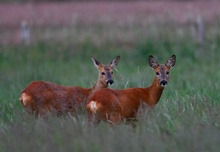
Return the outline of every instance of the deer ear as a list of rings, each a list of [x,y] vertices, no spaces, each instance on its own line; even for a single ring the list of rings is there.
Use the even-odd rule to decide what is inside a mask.
[[[149,65],[154,69],[158,67],[159,65],[156,60],[151,54],[149,57],[149,61],[148,59],[149,63]]]
[[[176,60],[176,56],[174,55],[172,55],[169,59],[165,65],[170,68],[172,68],[175,64]]]
[[[111,63],[110,64],[110,65],[113,69],[117,66],[120,59],[120,56],[118,56],[114,59],[113,59]]]
[[[96,67],[98,68],[101,64],[99,61],[92,57],[90,58],[92,59],[95,66]]]

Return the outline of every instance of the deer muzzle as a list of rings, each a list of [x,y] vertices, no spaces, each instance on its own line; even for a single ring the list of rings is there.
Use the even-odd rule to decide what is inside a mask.
[[[114,81],[111,79],[109,80],[107,80],[107,84],[110,85],[108,84],[112,85]]]
[[[161,80],[160,83],[161,86],[163,87],[167,85],[167,81],[165,80]]]

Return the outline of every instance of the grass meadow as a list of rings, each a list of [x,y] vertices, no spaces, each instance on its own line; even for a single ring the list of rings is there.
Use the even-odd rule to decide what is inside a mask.
[[[36,37],[43,32],[44,34],[43,38],[28,46],[16,45],[0,45],[0,152],[21,151],[30,151],[35,152],[42,151],[79,151],[92,152],[103,151],[107,152],[116,151],[124,152],[131,151],[173,151],[178,152],[193,151],[216,152],[220,150],[220,87],[219,83],[220,73],[220,37],[219,22],[214,24],[207,24],[205,40],[203,44],[199,44],[196,37],[196,28],[192,25],[183,25],[163,23],[147,24],[143,25],[139,24],[104,24],[98,23],[92,26],[82,25],[75,25],[72,27],[52,27],[36,28],[32,31]],[[87,88],[97,80],[97,70],[89,56],[93,56],[106,65],[117,55],[122,55],[114,77],[115,81],[111,88],[121,89],[132,87],[146,87],[151,85],[155,74],[148,64],[148,55],[153,54],[158,60],[159,63],[165,63],[172,54],[176,54],[177,60],[175,67],[170,72],[170,81],[165,89],[159,102],[153,110],[142,110],[135,128],[131,124],[122,123],[117,126],[112,127],[105,123],[101,123],[96,126],[87,126],[85,111],[75,116],[55,117],[52,116],[46,119],[40,118],[36,119],[26,113],[22,107],[18,99],[21,92],[32,80],[41,80],[48,81],[64,85],[75,85]]]

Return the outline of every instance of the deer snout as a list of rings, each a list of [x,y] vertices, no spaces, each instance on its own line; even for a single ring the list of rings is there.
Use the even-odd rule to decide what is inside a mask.
[[[167,85],[167,81],[165,80],[161,80],[160,83],[161,86],[163,87]]]
[[[107,80],[107,84],[110,85],[108,84],[112,85],[114,81],[111,79],[109,80]]]

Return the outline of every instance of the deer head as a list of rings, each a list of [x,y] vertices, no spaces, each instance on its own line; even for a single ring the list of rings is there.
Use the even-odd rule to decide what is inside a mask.
[[[108,86],[110,83],[110,85],[113,84],[114,80],[113,82],[113,71],[118,64],[119,60],[120,60],[120,56],[118,56],[114,59],[113,59],[109,65],[104,65],[101,63],[96,59],[91,57],[91,58],[93,61],[95,66],[98,70],[99,71],[98,82],[99,84],[96,85]]]
[[[149,57],[149,64],[154,70],[156,74],[156,78],[157,78],[159,83],[161,87],[165,87],[167,85],[169,78],[169,71],[175,64],[176,60],[176,56],[174,55],[171,56],[166,63],[167,64],[158,64],[157,60],[151,55]]]

